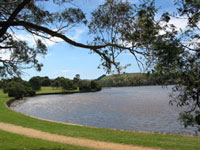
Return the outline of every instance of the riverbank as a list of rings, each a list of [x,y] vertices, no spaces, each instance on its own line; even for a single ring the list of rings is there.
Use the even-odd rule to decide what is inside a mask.
[[[82,93],[97,92],[101,90],[95,90],[95,89],[88,91],[71,90],[64,90],[61,88],[53,88],[49,86],[43,87],[45,86],[41,87],[41,90],[37,91],[35,96],[32,97],[44,95],[52,95],[71,94]],[[24,99],[17,99],[13,98],[7,101],[6,104],[9,108],[11,105],[15,106],[19,104],[24,103],[26,101],[27,97],[22,98]]]
[[[200,150],[200,137],[193,137],[178,135],[158,134],[154,134],[135,132],[123,131],[113,130],[98,128],[94,128],[63,124],[45,121],[32,118],[13,111],[8,109],[5,104],[11,98],[4,94],[1,89],[0,94],[0,122],[3,122],[16,125],[34,129],[55,134],[73,137],[82,138],[101,141],[117,143],[147,147],[160,148],[186,150],[190,149],[191,150]],[[26,149],[32,149],[36,143],[32,142],[30,144]],[[72,146],[72,148],[69,145],[68,149],[81,149],[81,148],[76,146]],[[11,148],[12,143],[7,143],[3,145],[6,150],[6,145]],[[52,146],[51,148],[48,147],[47,149],[59,149],[61,148]],[[0,134],[0,139],[3,139],[2,134]],[[29,139],[34,141],[36,139]],[[3,135],[7,135],[4,132]],[[19,147],[23,147],[23,143],[22,145]],[[13,149],[17,149],[14,146]],[[0,145],[2,144],[4,143],[0,143]],[[9,136],[11,138],[13,137]]]

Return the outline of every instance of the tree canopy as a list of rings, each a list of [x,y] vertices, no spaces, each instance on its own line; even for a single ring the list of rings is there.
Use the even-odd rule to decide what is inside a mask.
[[[159,10],[155,4],[155,0],[141,0],[135,4],[130,1],[116,0],[105,0],[104,4],[98,6],[98,8],[91,13],[91,17],[89,20],[83,11],[79,8],[72,5],[73,0],[60,0],[54,1],[54,5],[61,6],[67,6],[57,11],[52,11],[42,6],[40,2],[35,0],[18,0],[0,4],[0,49],[1,53],[5,53],[10,56],[7,58],[0,57],[0,76],[20,75],[21,69],[25,68],[34,67],[40,71],[42,66],[36,57],[39,55],[44,55],[48,52],[45,43],[41,40],[35,40],[35,46],[31,47],[24,41],[17,39],[15,35],[17,31],[22,30],[32,35],[39,37],[52,40],[52,36],[58,38],[74,46],[82,48],[89,49],[93,52],[99,55],[102,61],[101,65],[110,73],[113,69],[113,65],[119,73],[123,68],[129,67],[129,64],[121,67],[118,57],[122,54],[126,52],[130,53],[136,60],[139,66],[154,74],[156,78],[164,84],[174,80],[176,84],[174,91],[179,93],[177,97],[173,97],[172,102],[177,104],[177,106],[186,106],[188,110],[181,114],[181,119],[184,124],[196,126],[200,129],[200,101],[199,97],[200,89],[200,26],[200,4],[199,0],[175,0],[174,3],[176,9],[173,13],[165,12],[159,17]],[[79,43],[69,38],[66,34],[70,29],[79,24],[88,26],[89,32],[94,40],[87,42],[90,44]],[[169,21],[174,18],[182,20],[186,20],[187,24],[186,28],[182,30],[178,28]]]

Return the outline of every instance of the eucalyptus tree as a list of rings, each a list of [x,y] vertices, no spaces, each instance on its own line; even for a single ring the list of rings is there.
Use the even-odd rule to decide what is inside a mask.
[[[186,126],[196,126],[200,132],[200,0],[175,0],[175,4],[177,7],[177,12],[172,14],[168,13],[163,14],[164,21],[169,23],[170,19],[176,18],[180,20],[180,22],[187,22],[187,25],[184,30],[178,30],[175,26],[171,25],[172,29],[171,33],[175,34],[173,38],[169,38],[164,44],[156,44],[156,49],[158,50],[156,56],[155,67],[153,71],[154,73],[163,84],[167,83],[172,82],[176,85],[173,89],[174,93],[170,102],[171,105],[175,104],[179,107],[184,107],[184,112],[180,113],[180,121]]]
[[[92,13],[92,19],[89,25],[90,34],[94,34],[94,38],[92,44],[99,45],[109,45],[100,50],[113,62],[117,62],[114,65],[118,72],[119,72],[130,65],[128,64],[124,66],[120,66],[120,62],[117,61],[120,54],[127,53],[132,54],[141,69],[144,69],[142,61],[143,58],[149,59],[150,54],[151,56],[152,49],[149,45],[156,39],[159,33],[160,26],[155,20],[155,16],[157,11],[154,1],[150,1],[144,0],[139,5],[133,4],[127,1],[123,2],[119,0],[107,0],[104,4],[99,6],[97,10]],[[111,64],[105,61],[101,64],[107,68],[111,69]]]

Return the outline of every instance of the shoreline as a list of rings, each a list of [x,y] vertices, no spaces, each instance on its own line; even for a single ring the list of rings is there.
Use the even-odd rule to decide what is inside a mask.
[[[115,131],[129,132],[138,133],[153,134],[170,135],[174,135],[190,137],[200,137],[200,134],[192,134],[176,133],[160,132],[149,131],[131,130],[122,129],[108,128],[104,128],[91,126],[87,126],[79,124],[70,123],[66,122],[57,121],[46,119],[41,118],[28,115],[24,114],[20,112],[18,112],[10,108],[13,102],[14,104],[17,101],[23,101],[22,103],[26,101],[25,99],[20,100],[16,99],[12,98],[14,99],[7,100],[5,103],[6,107],[10,110],[16,113],[20,113],[20,114],[31,118],[36,119],[43,121],[47,121],[49,122],[62,124],[67,125],[77,126],[81,127],[85,127],[97,129],[107,129]],[[47,93],[37,94],[34,96],[32,97],[47,95],[61,95],[70,94],[82,93],[99,92],[97,91],[92,91],[86,92],[88,91],[83,91],[81,92],[62,92],[58,93],[58,91],[56,94],[54,93]],[[20,102],[15,105],[15,106],[19,104],[21,104],[21,102]]]

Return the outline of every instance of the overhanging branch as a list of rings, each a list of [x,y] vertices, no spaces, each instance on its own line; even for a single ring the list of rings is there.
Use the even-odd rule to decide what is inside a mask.
[[[13,22],[16,17],[21,10],[28,4],[29,4],[31,0],[24,0],[21,4],[20,3],[11,15],[6,22],[2,27],[0,31],[0,37],[2,37],[6,32],[9,27],[11,22]]]
[[[96,46],[91,45],[87,45],[80,43],[76,42],[72,40],[66,36],[60,33],[54,31],[45,27],[36,25],[28,22],[20,21],[14,21],[10,23],[9,22],[9,26],[21,26],[26,28],[30,28],[36,31],[41,32],[42,32],[49,35],[53,37],[57,37],[74,46],[87,49],[90,49],[99,55],[108,63],[116,65],[114,64],[117,64],[113,61],[105,54],[98,49],[104,48],[111,45],[108,44]],[[7,22],[0,22],[0,26],[4,26],[2,25],[7,24]]]

